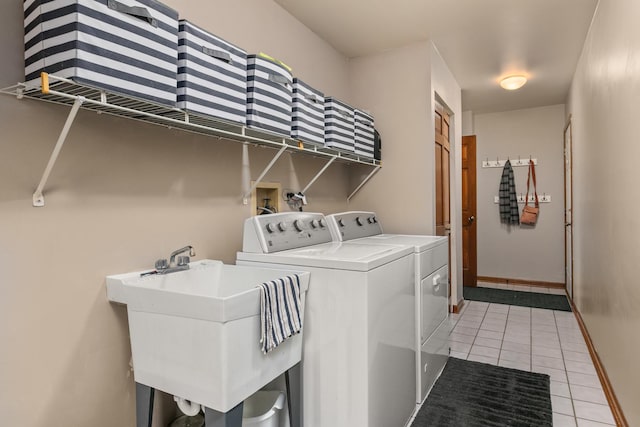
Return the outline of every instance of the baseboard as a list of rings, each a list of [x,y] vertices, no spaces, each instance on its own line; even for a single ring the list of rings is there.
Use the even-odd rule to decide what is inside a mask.
[[[571,297],[567,296],[568,300],[575,315],[589,351],[592,360],[606,397],[617,425],[619,427],[629,427],[613,389],[605,369],[596,351],[585,324]]]
[[[556,288],[561,289],[565,289],[565,283],[561,282],[553,282],[537,281],[522,279],[503,278],[486,276],[477,276],[477,281],[492,283],[526,285],[540,287]]]
[[[450,311],[452,312],[450,313],[456,314],[460,313],[464,305],[465,301],[466,300],[462,299],[456,305],[452,305]]]

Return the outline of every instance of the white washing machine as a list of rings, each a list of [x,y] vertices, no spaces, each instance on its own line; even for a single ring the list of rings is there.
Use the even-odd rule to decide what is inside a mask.
[[[358,244],[384,244],[410,246],[414,252],[415,262],[414,282],[415,292],[419,297],[414,299],[415,309],[415,348],[420,350],[416,355],[416,403],[421,403],[425,398],[446,364],[449,352],[449,330],[445,321],[448,315],[448,238],[440,236],[384,234],[379,220],[374,212],[352,211],[330,215],[326,217],[334,241],[347,242]]]
[[[414,310],[403,305],[414,293],[414,258],[412,248],[383,244],[361,244],[333,242],[323,214],[301,212],[290,212],[252,217],[245,221],[242,252],[237,253],[237,264],[279,268],[294,267],[311,273],[306,299],[303,341],[303,420],[306,427],[400,427],[406,424],[415,410],[415,387]]]

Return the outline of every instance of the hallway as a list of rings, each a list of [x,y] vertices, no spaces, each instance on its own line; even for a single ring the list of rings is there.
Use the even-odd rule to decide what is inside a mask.
[[[548,374],[551,379],[551,395],[554,427],[592,427],[616,425],[575,316],[572,312],[557,311],[471,301],[467,301],[460,314],[451,314],[451,356],[463,359],[511,368]],[[557,289],[530,287],[533,292],[558,293]],[[508,285],[479,284],[479,286],[495,287]],[[522,285],[517,290],[526,290]]]

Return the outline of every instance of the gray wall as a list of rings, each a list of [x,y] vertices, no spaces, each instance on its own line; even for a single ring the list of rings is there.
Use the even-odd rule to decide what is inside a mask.
[[[600,1],[575,75],[567,105],[567,113],[571,115],[573,136],[574,206],[574,300],[588,328],[596,349],[604,364],[629,425],[640,425],[640,370],[637,366],[640,344],[637,338],[640,327],[640,289],[636,267],[640,258],[639,218],[637,213],[640,207],[636,188],[640,175],[637,163],[640,156],[640,146],[637,141],[640,130],[640,103],[640,29],[637,24],[637,18],[640,14],[640,3],[634,0]]]
[[[451,246],[452,256],[451,263],[452,301],[455,305],[462,297],[461,237],[460,233],[461,173],[460,158],[461,132],[461,89],[431,42],[425,41],[377,54],[351,59],[350,64],[350,79],[353,101],[357,104],[369,106],[374,114],[376,123],[382,137],[383,167],[361,191],[350,201],[350,209],[368,209],[376,211],[383,222],[384,230],[391,233],[433,234],[435,229],[434,114],[436,97],[452,111],[451,138]],[[368,171],[363,170],[361,174],[353,173],[352,177],[363,178]]]
[[[477,136],[477,204],[478,276],[564,283],[564,233],[563,206],[564,192],[563,147],[564,105],[551,106],[498,113],[474,115],[473,120],[474,131]],[[539,196],[543,193],[551,195],[553,202],[541,204],[539,218],[535,227],[506,226],[500,223],[498,204],[493,203],[498,191],[502,168],[482,168],[482,160],[528,158],[529,154],[539,160],[536,169]],[[527,167],[514,167],[517,193],[526,193]],[[520,204],[520,213],[524,204]]]

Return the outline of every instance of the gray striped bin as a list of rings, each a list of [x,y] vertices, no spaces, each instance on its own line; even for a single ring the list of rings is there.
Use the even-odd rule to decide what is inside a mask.
[[[354,109],[350,106],[332,97],[327,97],[325,100],[325,108],[324,112],[325,122],[325,146],[349,152],[354,152]]]
[[[291,137],[304,143],[319,146],[324,146],[324,106],[325,98],[323,93],[313,88],[306,84],[298,78],[293,78],[293,103],[292,116]]]
[[[247,88],[246,77],[247,56],[245,51],[206,31],[185,20],[181,20],[179,27],[178,64],[178,108],[208,116],[225,119],[233,122],[246,123],[246,92]]]
[[[247,59],[247,125],[254,128],[258,128],[286,136],[290,136],[292,115],[292,76],[289,70],[276,60],[271,60],[259,55],[249,55]]]
[[[354,115],[355,143],[354,150],[356,154],[372,158],[374,157],[374,120],[373,116],[359,109],[355,109]]]
[[[171,106],[176,106],[178,23],[178,13],[162,3],[152,0],[24,0],[25,50],[25,83],[35,83],[42,71],[73,80],[79,83]]]

